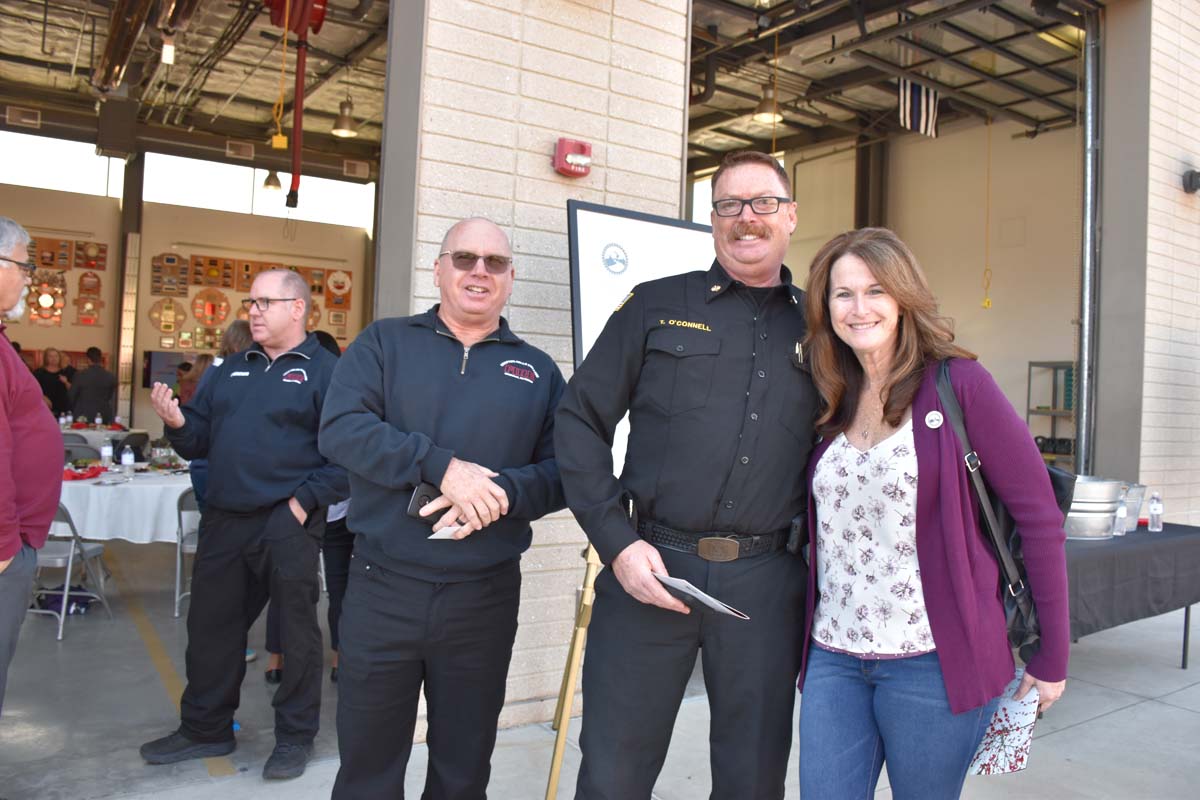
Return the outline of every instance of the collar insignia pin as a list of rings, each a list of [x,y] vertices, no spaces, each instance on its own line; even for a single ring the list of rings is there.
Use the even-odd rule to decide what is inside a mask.
[[[714,293],[719,292],[721,288],[719,284],[714,284],[710,289],[710,291]]]
[[[928,428],[933,429],[937,429],[941,427],[943,423],[943,415],[935,410],[928,413],[925,418],[925,422]]]

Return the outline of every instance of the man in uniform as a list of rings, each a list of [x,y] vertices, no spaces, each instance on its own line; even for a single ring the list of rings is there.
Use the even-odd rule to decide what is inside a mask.
[[[307,282],[296,272],[279,269],[258,274],[243,305],[247,308],[254,345],[214,366],[191,402],[181,409],[169,386],[156,382],[150,399],[175,450],[185,458],[207,458],[210,467],[188,614],[187,683],[181,702],[181,725],[176,732],[142,745],[141,755],[150,764],[161,764],[227,754],[235,748],[233,721],[246,668],[247,632],[269,599],[280,608],[281,640],[287,663],[274,696],[276,745],[262,772],[265,779],[291,779],[303,774],[319,724],[323,643],[316,612],[318,560],[326,507],[349,496],[345,470],[327,461],[317,449],[319,419],[337,359],[305,328],[312,297]]]
[[[553,451],[553,414],[566,384],[551,357],[514,335],[500,314],[512,291],[515,273],[505,232],[485,219],[467,219],[449,228],[433,266],[441,303],[420,315],[380,320],[361,333],[339,362],[321,421],[320,450],[349,472],[353,500],[347,525],[357,533],[340,623],[337,726],[341,764],[332,795],[339,800],[401,797],[422,686],[427,700],[429,760],[424,800],[483,800],[517,624],[521,579],[519,559],[531,542],[531,521],[565,506]],[[429,539],[434,530],[453,538]]]
[[[638,285],[615,312],[567,387],[556,421],[556,450],[568,503],[607,568],[599,574],[583,672],[582,760],[576,795],[579,800],[644,800],[649,797],[665,757],[677,711],[699,649],[711,713],[712,797],[718,800],[782,799],[790,746],[806,574],[803,562],[786,549],[791,523],[805,512],[804,470],[811,447],[817,396],[802,357],[804,299],[782,262],[797,218],[787,175],[771,156],[745,151],[726,158],[712,180],[715,260],[710,268]],[[750,616],[748,621],[691,608],[665,589],[652,572],[681,578]],[[614,428],[628,410],[631,427],[622,477],[614,478],[611,448]]]

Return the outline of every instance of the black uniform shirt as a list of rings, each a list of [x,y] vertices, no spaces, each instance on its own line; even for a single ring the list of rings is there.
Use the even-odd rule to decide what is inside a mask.
[[[710,269],[639,284],[614,313],[568,385],[556,417],[555,450],[568,504],[606,564],[637,538],[620,503],[623,490],[630,490],[640,515],[683,531],[761,534],[783,529],[804,510],[804,469],[814,441],[813,424],[818,398],[799,347],[805,333],[803,292],[792,285],[788,268],[781,268],[782,284],[761,298],[714,262]],[[628,410],[631,432],[620,482],[614,477],[611,451],[614,429]]]

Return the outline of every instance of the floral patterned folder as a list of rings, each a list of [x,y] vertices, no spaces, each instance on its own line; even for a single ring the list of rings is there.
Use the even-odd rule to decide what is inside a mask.
[[[1032,688],[1020,701],[1013,698],[1024,672],[1023,668],[1018,668],[1014,679],[1005,689],[982,740],[969,767],[968,774],[977,775],[993,775],[1015,772],[1024,769],[1027,765],[1037,713],[1038,695],[1037,688]]]

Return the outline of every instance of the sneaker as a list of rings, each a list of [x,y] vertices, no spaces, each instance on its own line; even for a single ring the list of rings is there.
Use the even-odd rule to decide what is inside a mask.
[[[263,778],[269,780],[293,779],[300,776],[304,773],[307,762],[312,754],[312,744],[282,743],[277,743],[271,755],[265,764],[263,770]]]
[[[247,648],[245,652],[245,662],[250,663],[257,659],[257,654],[255,650]]]
[[[233,752],[237,743],[232,739],[221,742],[195,742],[177,731],[166,736],[143,744],[140,749],[140,755],[148,764],[169,764],[192,759],[222,756]]]

